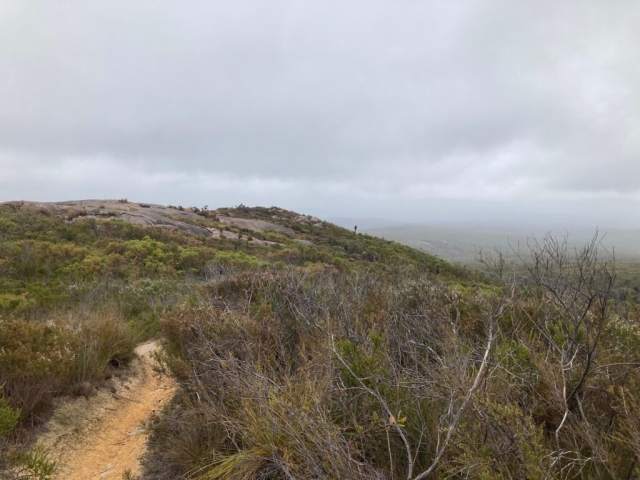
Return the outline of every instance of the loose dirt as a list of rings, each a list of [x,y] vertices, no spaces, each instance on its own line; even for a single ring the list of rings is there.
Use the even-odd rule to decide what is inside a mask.
[[[123,380],[115,380],[109,388],[102,389],[92,396],[71,399],[61,405],[47,425],[46,433],[41,436],[38,443],[49,450],[51,458],[57,462],[56,480],[122,479],[125,474],[134,477],[141,473],[140,459],[146,450],[147,437],[142,424],[149,420],[172,398],[176,387],[174,381],[165,375],[160,376],[152,370],[154,362],[152,354],[160,348],[158,342],[149,342],[139,346],[136,350],[138,358],[131,363],[132,375]]]

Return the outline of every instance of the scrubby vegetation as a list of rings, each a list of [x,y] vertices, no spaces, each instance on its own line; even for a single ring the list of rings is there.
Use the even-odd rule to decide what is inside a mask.
[[[26,429],[41,424],[50,414],[58,397],[63,395],[86,394],[130,362],[136,343],[159,334],[159,319],[171,314],[177,306],[193,304],[198,301],[196,293],[201,286],[216,281],[234,269],[259,272],[269,268],[282,270],[294,265],[311,269],[329,265],[338,270],[348,271],[356,266],[375,265],[371,258],[376,255],[437,270],[444,263],[428,255],[404,256],[410,248],[373,238],[324,235],[338,246],[325,242],[318,228],[298,227],[294,236],[272,232],[251,232],[253,237],[264,239],[277,238],[278,245],[262,248],[237,239],[200,238],[182,233],[133,225],[117,220],[101,221],[83,217],[55,216],[46,211],[29,211],[13,206],[1,206],[0,211],[0,387],[0,449],[4,451],[24,443]],[[208,226],[226,229],[232,228],[219,223],[216,214],[204,209],[208,214],[198,220]],[[280,223],[291,224],[295,214],[278,209],[283,218]],[[293,241],[304,236],[319,240],[317,246]],[[258,209],[246,218],[264,217],[267,209]],[[324,229],[342,231],[326,223]],[[233,215],[239,212],[227,209],[223,213]]]
[[[485,259],[495,275],[495,284],[468,288],[411,268],[388,268],[380,272],[293,268],[285,271],[233,272],[218,283],[198,290],[198,301],[161,322],[170,347],[165,363],[184,387],[180,396],[154,429],[153,452],[148,461],[153,478],[403,478],[636,478],[639,427],[636,415],[640,337],[636,305],[613,302],[610,295],[614,280],[612,265],[598,261],[595,242],[573,257],[563,244],[549,240],[533,248],[525,277],[512,278],[502,262]]]
[[[161,336],[166,346],[160,367],[176,377],[181,388],[171,405],[151,423],[151,449],[144,463],[148,479],[268,479],[583,478],[638,478],[640,447],[640,310],[633,297],[616,295],[615,266],[609,258],[600,258],[597,239],[575,253],[550,237],[535,245],[516,268],[498,258],[482,258],[487,269],[483,277],[419,251],[327,224],[318,226],[284,210],[241,207],[208,211],[196,221],[215,228],[237,228],[219,223],[223,216],[265,220],[291,230],[238,232],[278,244],[260,247],[235,238],[207,239],[122,223],[79,218],[70,221],[8,208],[0,213],[7,227],[0,231],[0,382],[4,383],[0,405],[0,429],[6,449],[20,441],[20,431],[45,419],[58,395],[78,393],[84,383],[96,384],[130,361],[135,343],[151,336]]]

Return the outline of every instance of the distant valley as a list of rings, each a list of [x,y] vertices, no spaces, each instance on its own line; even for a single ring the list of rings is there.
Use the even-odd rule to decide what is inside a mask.
[[[398,242],[435,255],[450,262],[465,264],[475,264],[478,250],[491,251],[498,249],[511,257],[515,257],[517,251],[524,252],[528,251],[526,243],[541,239],[548,233],[556,237],[568,236],[569,244],[578,247],[591,240],[596,232],[596,228],[579,227],[546,229],[542,227],[534,227],[529,229],[522,227],[505,228],[472,226],[452,226],[405,224],[393,225],[390,220],[356,219],[335,218],[330,221],[346,228],[352,228],[358,224],[358,231]],[[598,232],[602,238],[602,246],[615,254],[617,262],[640,262],[640,229],[613,229],[599,228]]]

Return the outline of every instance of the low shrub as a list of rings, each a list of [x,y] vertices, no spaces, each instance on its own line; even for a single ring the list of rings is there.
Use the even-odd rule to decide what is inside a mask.
[[[13,407],[22,410],[23,420],[32,422],[42,418],[50,409],[55,396],[68,390],[75,376],[76,355],[79,345],[78,339],[70,330],[62,328],[52,322],[31,322],[23,320],[9,320],[5,319],[0,322],[0,381],[4,383],[4,393]]]
[[[75,382],[97,382],[104,379],[112,368],[119,368],[128,364],[133,357],[135,347],[140,339],[130,324],[125,322],[119,317],[111,313],[99,313],[84,319],[76,319],[74,327],[76,329],[79,340],[76,358],[75,377]]]
[[[6,399],[0,396],[0,440],[9,433],[15,428],[18,423],[21,414],[20,410],[15,409],[11,407]],[[0,395],[2,392],[2,385],[0,385]]]
[[[30,321],[19,319],[4,319],[0,321],[0,382],[4,383],[3,392],[11,408],[20,410],[22,421],[33,424],[42,421],[51,410],[55,396],[72,393],[78,383],[87,382],[96,383],[108,377],[111,370],[127,364],[132,359],[139,336],[130,324],[111,313],[95,313],[88,316],[67,317],[50,319],[46,321]],[[12,418],[10,413],[5,412],[8,419]]]
[[[174,404],[152,425],[151,450],[146,462],[147,473],[157,479],[181,478],[216,479],[359,478],[631,478],[638,452],[640,369],[629,361],[638,352],[638,310],[609,303],[611,278],[604,266],[588,274],[585,261],[582,270],[574,269],[559,277],[568,290],[549,291],[537,286],[538,277],[501,288],[451,285],[427,274],[419,275],[405,267],[361,271],[297,266],[245,270],[229,265],[195,291],[193,301],[160,324],[167,343],[165,365],[183,387]],[[574,273],[584,275],[574,283]]]
[[[184,392],[153,427],[152,453],[147,462],[148,474],[160,479],[178,478],[191,472],[204,480],[235,478],[336,478],[369,479],[382,478],[375,469],[358,461],[358,448],[353,446],[332,412],[344,398],[331,382],[334,369],[327,351],[317,348],[316,341],[308,336],[296,347],[291,344],[295,332],[263,312],[250,317],[234,312],[224,313],[204,307],[186,311],[163,323],[165,333],[172,343],[168,352],[188,352],[188,365],[178,358],[169,358],[168,365],[185,388]],[[298,348],[303,349],[310,360],[303,360]]]
[[[35,447],[33,449],[14,453],[9,459],[9,465],[11,469],[12,478],[16,480],[51,480],[56,470],[57,462],[50,460],[49,451],[43,447]]]

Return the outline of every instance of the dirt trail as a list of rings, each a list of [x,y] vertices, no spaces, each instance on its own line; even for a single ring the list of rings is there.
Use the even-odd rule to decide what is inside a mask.
[[[133,375],[125,380],[114,381],[111,389],[103,389],[87,399],[83,397],[70,400],[58,408],[55,415],[47,425],[47,431],[38,442],[47,448],[58,465],[55,478],[61,480],[122,479],[125,472],[134,476],[140,473],[140,460],[146,449],[147,436],[141,426],[143,422],[149,419],[171,399],[175,390],[175,385],[172,379],[166,376],[159,377],[153,371],[152,353],[160,348],[158,342],[149,342],[139,346],[136,350],[138,357],[132,364]]]

